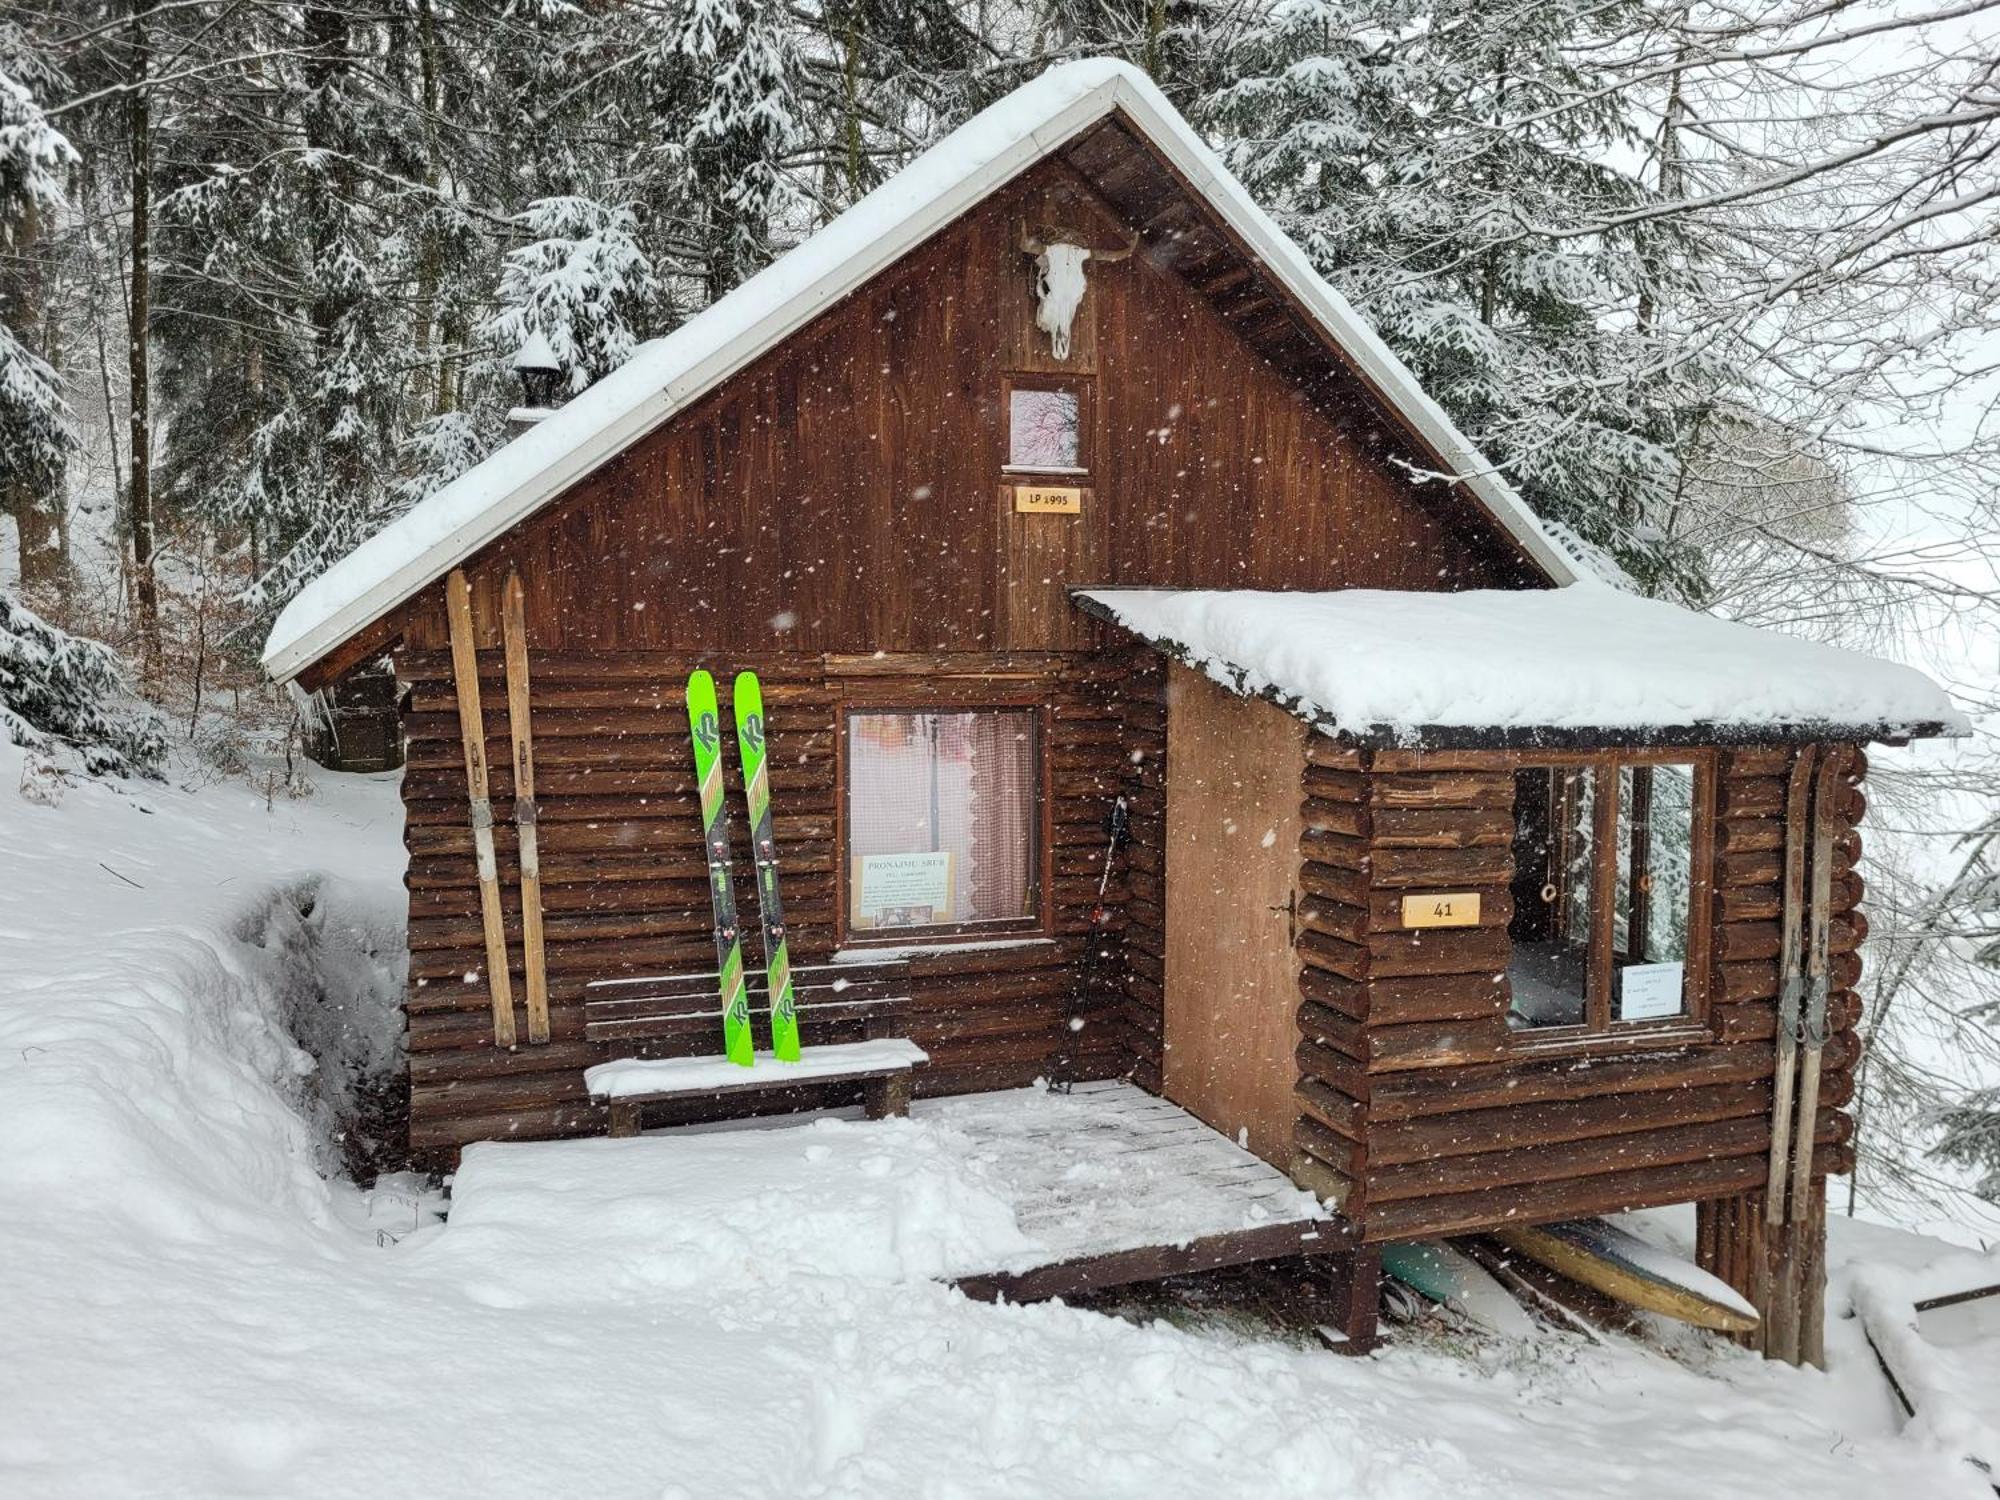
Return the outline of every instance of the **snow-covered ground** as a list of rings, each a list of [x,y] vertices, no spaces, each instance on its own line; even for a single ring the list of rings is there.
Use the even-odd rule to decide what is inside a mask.
[[[1623,1342],[1420,1343],[1357,1361],[1220,1326],[1142,1326],[1072,1309],[983,1307],[914,1275],[974,1236],[1006,1244],[1005,1204],[941,1173],[925,1121],[791,1126],[824,1191],[749,1193],[727,1213],[696,1214],[643,1175],[647,1141],[488,1148],[473,1158],[452,1222],[383,1236],[356,1190],[324,1175],[338,1157],[324,1136],[347,1080],[317,1080],[297,1037],[363,1071],[386,1044],[383,1000],[394,993],[401,848],[391,780],[317,775],[317,797],[270,802],[236,781],[194,791],[74,785],[54,808],[18,798],[19,753],[0,746],[0,1495],[582,1495],[610,1497],[1013,1496],[1656,1496],[1772,1490],[1835,1496],[1991,1494],[1976,1474],[1901,1426],[1852,1320],[1831,1325],[1832,1373],[1780,1369],[1688,1334],[1666,1355]],[[1868,1259],[1919,1263],[1942,1247],[1864,1227]],[[905,1219],[856,1227],[865,1204],[911,1205]]]

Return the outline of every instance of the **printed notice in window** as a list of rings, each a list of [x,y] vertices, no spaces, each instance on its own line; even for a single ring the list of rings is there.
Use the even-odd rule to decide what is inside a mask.
[[[1680,962],[1627,965],[1620,972],[1620,1019],[1629,1021],[1680,1016],[1683,1010],[1684,964]]]
[[[851,922],[856,928],[879,929],[948,925],[953,919],[954,857],[951,851],[863,855],[852,861]]]

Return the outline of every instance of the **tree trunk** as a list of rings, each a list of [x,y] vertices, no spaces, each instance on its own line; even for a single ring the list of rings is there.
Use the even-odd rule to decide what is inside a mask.
[[[319,268],[329,264],[341,246],[342,219],[356,195],[357,171],[349,156],[352,146],[339,111],[345,108],[351,34],[349,13],[333,7],[317,4],[303,13],[303,27],[309,51],[303,68],[314,97],[303,118],[305,142],[310,149],[331,153],[331,166],[326,179],[327,198],[318,203],[311,230],[316,284],[310,315],[314,331],[315,365],[322,369],[334,356],[340,341],[342,320],[352,312],[352,293],[334,288],[316,277]],[[350,498],[360,495],[365,474],[360,439],[328,436],[321,451],[336,492]]]
[[[412,373],[412,396],[421,411],[427,404],[433,416],[447,410],[448,383],[441,368],[433,369],[431,359],[432,342],[437,322],[437,295],[442,273],[442,251],[435,226],[426,225],[419,260],[412,332],[415,351]],[[424,183],[434,190],[440,186],[438,125],[441,103],[437,64],[438,41],[433,0],[416,0],[417,58],[424,115]]]
[[[45,487],[38,478],[16,472],[10,475],[0,474],[0,513],[11,514],[16,520],[21,589],[31,606],[40,603],[60,586],[64,552],[58,528],[63,505],[60,482]],[[24,350],[36,354],[46,335],[41,260],[37,246],[40,227],[38,206],[32,196],[25,199],[12,243],[14,265],[18,268],[11,305],[0,304],[10,329]]]
[[[129,336],[129,425],[130,477],[128,499],[137,622],[140,635],[143,683],[150,688],[158,687],[161,667],[161,645],[152,506],[149,383],[151,142],[148,86],[149,52],[145,17],[148,0],[131,0],[132,61],[126,111],[131,160],[130,191],[131,206]]]
[[[843,65],[843,141],[849,202],[856,201],[862,196],[863,158],[863,140],[860,95],[860,56],[861,6],[857,3],[850,5],[842,31]]]

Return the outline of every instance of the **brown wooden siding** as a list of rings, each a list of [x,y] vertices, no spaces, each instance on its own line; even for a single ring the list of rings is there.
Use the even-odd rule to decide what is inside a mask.
[[[1720,752],[1711,909],[1708,1035],[1698,1040],[1536,1054],[1510,1035],[1507,1023],[1513,777],[1508,757],[1487,753],[1362,752],[1315,740],[1303,790],[1298,1153],[1300,1180],[1338,1196],[1371,1241],[1456,1233],[1517,1218],[1545,1219],[1738,1193],[1762,1183],[1770,1137],[1777,982],[1777,884],[1783,841],[1783,786],[1791,749],[1754,748]],[[1835,885],[1833,1026],[1818,1131],[1823,1171],[1847,1169],[1851,1123],[1842,1111],[1852,1092],[1859,967],[1858,784],[1843,796]],[[1422,889],[1481,892],[1480,927],[1412,932],[1400,928],[1400,896]]]
[[[481,646],[496,643],[498,591],[510,564],[524,577],[529,639],[542,651],[965,651],[1097,649],[1107,630],[1068,605],[1067,587],[1092,583],[1271,588],[1452,588],[1525,582],[1448,489],[1411,485],[1350,430],[1359,413],[1308,399],[1182,281],[1139,257],[1094,268],[1079,321],[1093,330],[1064,369],[1094,380],[1091,499],[1079,516],[1015,516],[1003,492],[1005,374],[1048,364],[1016,239],[1068,170],[1052,163],[974,212],[707,399],[632,447],[469,566]],[[442,618],[424,595],[397,622],[408,646],[443,649]]]
[[[584,1041],[583,988],[592,980],[713,968],[710,914],[683,695],[689,655],[533,653],[537,782],[552,1035],[549,1045],[493,1046],[456,709],[447,655],[405,650],[397,665],[412,687],[405,795],[409,857],[411,981],[408,1003],[413,1147],[434,1151],[485,1138],[563,1134],[603,1127],[583,1091],[583,1068],[616,1055],[682,1055],[720,1050],[719,1023],[694,1020],[667,1037],[611,1046]],[[860,691],[920,702],[947,683],[961,698],[1031,693],[1050,706],[1052,942],[1031,947],[939,954],[912,961],[901,1033],[932,1052],[920,1093],[1023,1084],[1046,1071],[1073,1003],[1111,799],[1143,773],[1127,743],[1125,685],[1137,684],[1142,704],[1158,685],[1153,663],[1112,655],[964,665],[964,674],[909,674],[910,664],[769,657],[728,663],[761,671],[767,701],[776,822],[795,964],[822,963],[831,952],[836,881],[834,744],[839,706]],[[1078,1007],[1087,1024],[1071,1050],[1080,1076],[1111,1076],[1125,1070],[1124,874],[1115,874],[1097,991]],[[511,956],[520,970],[517,846],[507,804],[512,791],[501,657],[479,653]],[[733,753],[729,765],[736,850],[747,850]],[[816,1028],[807,1011],[807,1042],[850,1039],[852,1027]],[[755,911],[748,858],[738,858],[741,910]],[[770,1108],[818,1101],[797,1095],[763,1101]]]

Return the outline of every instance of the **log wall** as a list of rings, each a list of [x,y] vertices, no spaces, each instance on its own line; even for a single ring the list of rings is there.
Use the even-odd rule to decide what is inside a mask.
[[[505,1050],[494,1046],[456,707],[447,653],[404,649],[397,670],[412,686],[405,795],[410,901],[409,1034],[412,1148],[442,1154],[472,1140],[597,1132],[605,1121],[583,1092],[583,1068],[612,1056],[693,1054],[720,1050],[720,1023],[703,1018],[645,1043],[595,1044],[584,1040],[583,991],[591,980],[713,969],[712,925],[683,694],[688,671],[721,663],[670,653],[531,654],[542,880],[551,1004],[551,1042]],[[1135,793],[1139,839],[1157,840],[1158,757],[1134,759],[1157,723],[1158,662],[1115,651],[1101,656],[1031,657],[940,665],[890,657],[857,661],[771,656],[728,663],[760,671],[766,697],[775,813],[794,964],[824,962],[834,946],[837,722],[843,703],[1031,696],[1047,704],[1053,930],[1043,944],[914,958],[898,1029],[932,1053],[917,1090],[932,1093],[1022,1085],[1048,1070],[1074,1004],[1086,1024],[1068,1048],[1079,1076],[1114,1076],[1127,1068],[1131,971],[1126,962],[1125,864],[1115,875],[1093,994],[1075,995],[1112,797]],[[478,653],[509,944],[520,997],[519,887],[503,662],[499,652]],[[730,812],[748,963],[759,964],[748,844],[733,746],[729,751]],[[819,1091],[760,1096],[758,1109],[802,1108],[828,1101]],[[853,1022],[818,1028],[806,1011],[807,1043],[858,1038]],[[1157,949],[1157,892],[1138,920]]]
[[[1766,747],[1718,751],[1706,1017],[1692,1035],[1641,1045],[1629,1039],[1554,1049],[1527,1044],[1507,1027],[1514,760],[1501,752],[1364,752],[1316,739],[1305,778],[1301,876],[1299,1106],[1295,1176],[1339,1201],[1371,1242],[1464,1232],[1514,1219],[1543,1220],[1741,1193],[1763,1183],[1771,1126],[1784,787],[1792,751]],[[1844,1171],[1851,1162],[1849,1102],[1857,1053],[1860,902],[1858,783],[1846,787],[1836,865],[1832,1023],[1818,1132],[1824,1171]],[[1399,906],[1405,893],[1473,890],[1482,895],[1478,927],[1404,931]]]
[[[1127,680],[1121,699],[1122,721],[1131,762],[1130,838],[1122,860],[1128,895],[1124,915],[1124,967],[1117,1020],[1119,1038],[1132,1080],[1157,1094],[1162,1087],[1164,1031],[1167,737],[1166,663],[1148,651]]]

